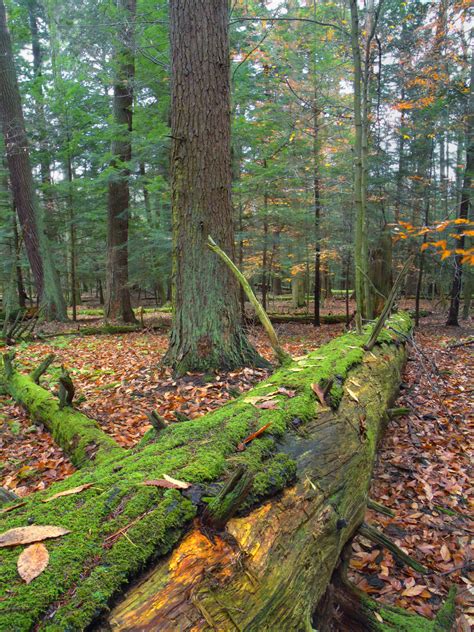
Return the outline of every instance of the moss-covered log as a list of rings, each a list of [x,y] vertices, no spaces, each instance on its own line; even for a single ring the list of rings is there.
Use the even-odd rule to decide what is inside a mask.
[[[271,322],[275,324],[295,323],[300,324],[312,324],[314,319],[313,315],[305,314],[285,314],[269,313],[268,316]],[[321,314],[320,319],[322,324],[338,324],[346,322],[346,314]],[[257,319],[254,319],[255,324],[258,324]]]
[[[23,584],[16,571],[19,547],[1,550],[0,630],[81,630],[95,621],[131,578],[138,575],[151,560],[157,560],[153,573],[115,608],[105,625],[120,630],[309,630],[313,610],[326,589],[341,550],[363,520],[377,440],[397,390],[405,355],[402,338],[392,330],[408,333],[411,324],[405,315],[397,315],[383,332],[373,353],[362,350],[368,335],[346,334],[278,372],[247,394],[200,419],[171,425],[135,449],[109,458],[94,467],[81,470],[65,481],[25,499],[26,504],[5,514],[0,521],[0,532],[29,524],[51,524],[67,528],[72,532],[47,544],[50,555],[49,567],[29,585]],[[142,485],[145,480],[162,478],[164,473],[193,485],[187,491]],[[312,386],[333,379],[328,407],[321,406]],[[218,533],[205,515],[231,516],[239,510]],[[40,502],[54,494],[89,483],[80,493]],[[275,408],[257,408],[262,399],[274,398]],[[220,512],[216,497],[226,504]]]
[[[113,439],[102,431],[95,420],[91,419],[68,405],[63,405],[60,398],[39,386],[36,382],[41,374],[40,367],[29,375],[22,374],[15,369],[12,355],[5,354],[3,358],[4,368],[0,376],[0,382],[5,390],[20,404],[26,408],[34,420],[43,424],[51,433],[56,443],[64,449],[76,466],[81,466],[92,461],[100,462],[109,459],[112,455],[117,458],[124,452]],[[50,355],[43,364],[49,365]]]

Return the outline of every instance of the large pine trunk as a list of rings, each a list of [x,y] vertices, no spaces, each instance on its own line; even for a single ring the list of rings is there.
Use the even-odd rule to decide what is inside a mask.
[[[172,0],[170,4],[170,19],[172,70],[172,178],[174,317],[167,362],[179,372],[235,367],[257,362],[259,357],[249,344],[242,331],[237,282],[226,267],[207,247],[207,238],[210,234],[219,246],[233,258],[234,240],[231,195],[230,102],[228,23],[228,0],[209,0],[205,2],[192,2],[188,0]]]
[[[0,74],[1,78],[0,101],[0,114],[13,198],[20,224],[27,254],[33,276],[38,297],[47,317],[66,320],[66,309],[58,278],[53,266],[51,249],[43,228],[42,216],[38,203],[33,179],[29,153],[29,148],[13,56],[11,40],[7,25],[5,6],[3,0],[0,0]]]
[[[107,319],[120,319],[126,322],[137,322],[132,308],[128,283],[128,245],[130,196],[129,191],[130,163],[132,152],[133,85],[135,70],[134,34],[136,11],[136,0],[116,0],[121,24],[115,51],[116,75],[114,85],[113,118],[116,129],[112,143],[112,172],[108,187],[107,261],[106,295],[105,312]]]
[[[170,425],[158,434],[150,432],[136,449],[125,451],[102,439],[97,425],[67,406],[58,410],[52,395],[17,372],[7,357],[3,379],[5,388],[40,421],[48,423],[58,441],[81,464],[88,451],[96,458],[93,466],[83,468],[68,479],[12,505],[0,517],[0,532],[30,524],[62,526],[71,532],[46,544],[50,556],[48,568],[28,586],[18,577],[16,565],[21,547],[1,548],[0,630],[84,630],[93,623],[97,629],[173,631],[198,630],[309,630],[314,611],[327,588],[341,552],[363,520],[376,448],[391,404],[397,392],[405,356],[404,342],[412,324],[401,314],[390,321],[372,352],[363,352],[367,335],[346,334],[277,372],[244,396],[199,419]],[[162,479],[164,473],[193,485],[187,491],[142,485],[148,479]],[[125,584],[145,570],[147,563],[151,573],[123,597]],[[323,405],[315,394],[315,384],[322,390],[332,380]],[[99,619],[114,598],[117,605],[105,622]],[[42,502],[58,493],[85,485],[81,491]],[[262,409],[257,404],[273,397],[274,407]],[[248,437],[267,424],[271,424],[251,441]]]

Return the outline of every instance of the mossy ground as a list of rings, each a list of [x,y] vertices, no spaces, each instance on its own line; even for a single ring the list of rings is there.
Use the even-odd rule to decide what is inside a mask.
[[[178,491],[142,486],[144,480],[159,478],[165,473],[215,493],[215,482],[222,478],[239,463],[245,464],[255,475],[251,501],[255,502],[286,487],[295,477],[295,465],[289,457],[277,453],[277,443],[296,417],[302,423],[313,418],[322,408],[310,385],[335,377],[331,393],[333,405],[337,405],[342,395],[342,385],[352,367],[360,363],[364,355],[363,345],[367,338],[367,332],[362,335],[347,333],[291,365],[281,369],[244,396],[199,419],[170,426],[155,441],[125,453],[121,458],[113,457],[92,468],[83,470],[42,493],[38,493],[26,499],[26,505],[5,515],[0,522],[0,531],[29,524],[51,524],[68,528],[72,533],[46,544],[51,555],[48,568],[28,586],[20,580],[15,567],[21,547],[1,550],[0,588],[0,630],[30,630],[35,623],[43,630],[81,630],[105,608],[112,595],[153,556],[162,555],[170,549],[197,512],[197,506]],[[295,398],[277,394],[278,409],[262,410],[244,400],[274,392],[280,386],[296,390]],[[90,482],[93,486],[77,495],[59,498],[44,505],[41,500],[55,493]],[[249,435],[270,421],[272,425],[242,453],[236,447]],[[397,314],[390,323],[397,332],[407,333],[411,326],[409,316]],[[399,337],[389,329],[382,332],[380,342],[388,343]],[[124,535],[113,539],[109,537],[128,526]]]

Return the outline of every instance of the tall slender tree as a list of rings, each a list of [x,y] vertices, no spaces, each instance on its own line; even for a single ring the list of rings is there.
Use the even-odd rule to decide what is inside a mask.
[[[474,60],[474,53],[471,57],[470,84],[466,108],[466,161],[458,217],[461,220],[467,221],[469,217],[469,213],[471,202],[471,194],[472,180],[474,172]],[[462,281],[462,254],[455,254],[451,294],[450,307],[446,324],[452,326],[459,326],[459,311],[461,295]],[[464,225],[460,223],[460,237],[458,241],[458,250],[463,251],[465,247]]]
[[[43,217],[39,206],[32,174],[27,137],[13,55],[10,35],[7,24],[6,11],[3,0],[0,0],[0,75],[2,79],[0,94],[0,113],[13,198],[17,212],[28,258],[34,279],[38,298],[47,318],[67,319],[66,308],[58,278],[54,270],[50,245],[43,228]]]
[[[112,172],[108,186],[107,266],[105,314],[109,318],[122,320],[126,322],[137,322],[132,308],[128,283],[128,241],[130,194],[129,190],[130,164],[132,153],[133,88],[135,70],[135,34],[136,0],[116,0],[121,26],[115,49],[115,70],[113,112],[113,118],[116,129],[112,143]]]
[[[228,16],[229,0],[170,0],[170,25],[172,68],[172,171],[174,316],[170,342],[166,359],[178,372],[234,367],[257,362],[260,358],[249,344],[242,330],[237,283],[220,259],[206,247],[208,234],[233,258],[234,244],[231,192],[230,103]]]

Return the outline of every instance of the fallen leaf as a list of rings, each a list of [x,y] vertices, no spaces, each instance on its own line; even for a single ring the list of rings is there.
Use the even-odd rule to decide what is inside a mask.
[[[18,558],[17,566],[18,572],[22,579],[28,584],[39,575],[47,568],[49,561],[49,554],[44,544],[40,542],[27,546]]]
[[[13,510],[21,507],[25,505],[27,503],[25,502],[20,502],[0,510],[0,515],[3,514],[7,513]]]
[[[256,405],[257,408],[262,409],[274,409],[278,408],[279,404],[277,400],[266,400]]]
[[[269,422],[243,440],[237,447],[237,450],[242,451],[245,449],[245,444],[249,443],[262,434],[271,424],[271,422]]]
[[[310,384],[313,391],[317,396],[320,402],[323,406],[327,406],[325,399],[326,394],[324,390],[316,383]]]
[[[348,387],[346,389],[351,398],[358,403],[359,403],[359,399],[357,395]]]
[[[171,483],[177,486],[177,488],[183,489],[187,489],[191,487],[191,483],[185,482],[171,477],[165,474],[163,474],[163,478],[170,483]]]
[[[296,396],[296,392],[295,390],[291,390],[284,387],[280,387],[278,390],[278,394],[282,394],[287,396],[288,398],[292,398]]]
[[[0,534],[0,547],[16,546],[22,544],[27,544],[40,541],[51,538],[56,538],[66,534],[70,533],[70,530],[60,527],[47,525],[41,526],[31,525],[33,526],[14,528]]]
[[[149,480],[142,481],[142,485],[149,486],[171,489],[177,489],[181,488],[179,486],[164,479],[153,479]]]
[[[441,547],[440,551],[443,561],[448,562],[451,560],[451,554],[446,544],[443,544]]]
[[[415,585],[407,588],[400,594],[403,596],[412,597],[420,595],[424,591],[426,590],[426,586]]]
[[[92,485],[92,483],[88,483],[62,492],[59,492],[48,498],[43,500],[42,502],[46,503],[60,497],[71,495],[79,493],[84,490],[90,488]]]

